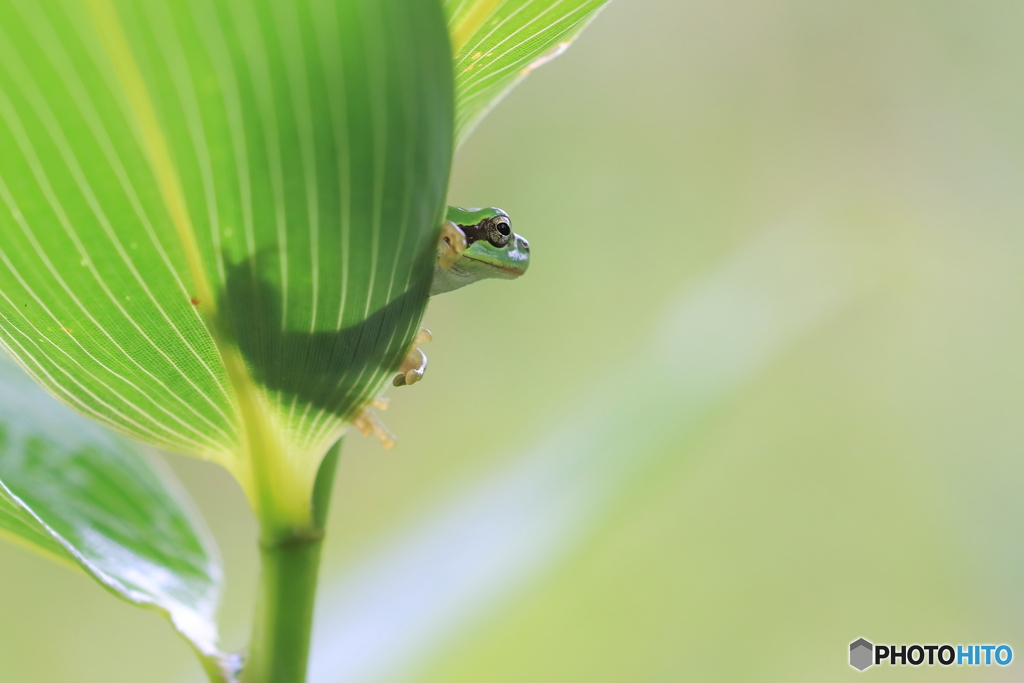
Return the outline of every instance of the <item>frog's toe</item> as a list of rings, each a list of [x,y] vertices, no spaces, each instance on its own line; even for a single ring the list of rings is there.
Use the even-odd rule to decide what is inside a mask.
[[[427,359],[425,354],[417,348],[414,348],[406,357],[399,369],[400,373],[393,380],[392,384],[397,387],[416,383],[422,378],[427,366]]]
[[[381,420],[372,411],[365,409],[358,417],[353,420],[353,424],[366,436],[372,434],[379,438],[384,448],[389,449],[395,445],[396,439],[394,435],[390,433]]]
[[[400,372],[406,373],[413,370],[425,371],[427,363],[427,358],[423,351],[417,348],[413,348],[407,355],[399,369]]]

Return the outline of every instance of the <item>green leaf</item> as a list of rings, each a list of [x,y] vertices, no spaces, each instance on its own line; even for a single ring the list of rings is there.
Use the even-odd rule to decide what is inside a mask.
[[[418,328],[426,304],[452,153],[453,105],[450,52],[441,8],[423,0],[67,0],[39,3],[0,0],[0,329],[0,342],[52,393],[87,416],[150,444],[218,462],[233,471],[262,515],[277,515],[283,528],[308,525],[313,484],[321,457],[399,365]]]
[[[492,107],[533,70],[562,53],[609,0],[444,0],[453,50],[456,91],[456,140],[459,145]]]
[[[132,603],[161,611],[201,655],[207,667],[217,667],[222,659],[216,649],[217,634],[214,618],[222,583],[222,569],[210,535],[179,490],[175,479],[133,444],[57,403],[0,351],[0,536],[89,574],[113,594]]]

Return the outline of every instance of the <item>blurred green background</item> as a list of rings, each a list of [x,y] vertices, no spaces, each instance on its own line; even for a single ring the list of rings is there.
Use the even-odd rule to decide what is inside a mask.
[[[848,642],[862,636],[877,643],[1008,643],[1024,658],[1024,486],[1024,167],[1023,5],[1005,2],[615,1],[564,56],[535,72],[488,117],[457,155],[450,203],[503,206],[533,246],[532,270],[519,283],[487,282],[432,301],[425,323],[434,333],[426,382],[393,391],[386,422],[400,439],[392,452],[357,434],[346,439],[326,553],[311,680],[315,683],[588,681],[822,681],[860,676],[846,664]],[[0,680],[200,682],[202,675],[187,649],[159,618],[112,599],[92,582],[11,545],[0,545]],[[229,475],[201,463],[171,457],[219,539],[230,579],[223,614],[227,646],[244,643],[256,575],[255,524]],[[1009,680],[1021,664],[1004,669],[951,667],[940,675],[955,680]],[[863,674],[885,680],[934,676],[933,669],[884,667]]]

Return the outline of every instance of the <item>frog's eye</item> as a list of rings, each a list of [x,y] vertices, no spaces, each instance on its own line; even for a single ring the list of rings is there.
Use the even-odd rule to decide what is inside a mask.
[[[510,225],[507,218],[503,217],[498,217],[488,224],[487,237],[489,242],[496,247],[503,247],[507,245],[512,234]]]

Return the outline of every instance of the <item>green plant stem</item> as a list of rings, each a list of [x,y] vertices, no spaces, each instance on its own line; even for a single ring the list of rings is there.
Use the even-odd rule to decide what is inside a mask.
[[[260,589],[249,656],[243,670],[242,680],[246,683],[304,683],[305,679],[322,540],[320,536],[294,536],[260,548],[262,563]]]
[[[311,503],[313,523],[310,528],[261,539],[261,575],[252,638],[241,678],[242,683],[305,683],[320,556],[332,485],[341,446],[340,440],[325,457],[319,469]]]

